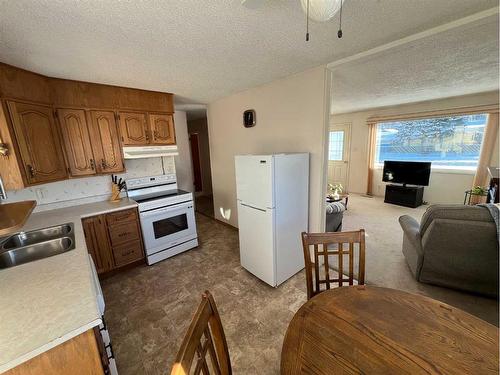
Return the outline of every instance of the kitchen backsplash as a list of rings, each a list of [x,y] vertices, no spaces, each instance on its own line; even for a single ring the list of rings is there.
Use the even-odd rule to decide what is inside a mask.
[[[46,184],[35,186],[20,190],[7,192],[8,198],[5,202],[12,202],[26,200],[37,200],[37,206],[34,211],[42,211],[88,203],[106,200],[111,194],[111,180],[110,176],[97,176],[95,177],[77,178]],[[118,177],[129,178],[157,175],[163,174],[163,168],[166,174],[175,173],[175,161],[173,156],[170,157],[163,157],[163,167],[162,164],[162,158],[153,158],[125,160],[126,173],[117,174]]]

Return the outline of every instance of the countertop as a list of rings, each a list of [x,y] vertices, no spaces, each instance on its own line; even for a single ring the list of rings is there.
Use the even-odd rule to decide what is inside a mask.
[[[32,214],[21,231],[37,229],[70,222],[74,223],[76,248],[62,254],[7,269],[0,270],[0,374],[100,324],[101,318],[97,305],[95,288],[92,279],[91,269],[82,226],[81,218],[92,216],[97,214],[121,210],[138,206],[136,202],[126,198],[116,204],[106,201],[69,207]]]

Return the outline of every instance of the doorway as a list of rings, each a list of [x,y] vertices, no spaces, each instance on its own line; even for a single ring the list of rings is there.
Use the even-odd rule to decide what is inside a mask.
[[[196,211],[207,216],[214,217],[213,197],[212,192],[211,170],[210,159],[209,136],[207,120],[206,116],[193,119],[188,119],[188,127],[189,139],[193,169],[193,181],[195,204]]]
[[[191,133],[189,136],[191,155],[192,162],[193,166],[193,174],[194,182],[193,180],[194,188],[195,192],[199,192],[203,191],[203,186],[201,172],[200,150],[199,143],[199,133]]]
[[[348,192],[349,172],[350,141],[351,135],[351,123],[346,123],[344,124],[332,124],[329,131],[328,152],[328,183],[335,184],[342,184],[344,192]]]

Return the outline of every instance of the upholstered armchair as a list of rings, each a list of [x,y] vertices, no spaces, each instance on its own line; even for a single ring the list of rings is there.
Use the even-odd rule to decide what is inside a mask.
[[[462,290],[494,297],[498,294],[499,245],[496,224],[487,208],[479,206],[449,205],[431,205],[423,216],[420,224],[413,218],[407,215],[401,216],[399,220],[404,233],[402,250],[410,269],[418,281]]]

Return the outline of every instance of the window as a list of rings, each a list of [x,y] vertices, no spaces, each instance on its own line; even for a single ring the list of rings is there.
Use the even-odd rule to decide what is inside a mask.
[[[430,161],[434,167],[456,169],[476,169],[484,133],[488,117],[487,113],[479,115],[453,116],[392,122],[378,123],[377,128],[375,163],[381,165],[385,160],[404,161]]]
[[[329,136],[329,161],[339,161],[343,160],[344,134],[344,130],[338,131],[330,131]]]

